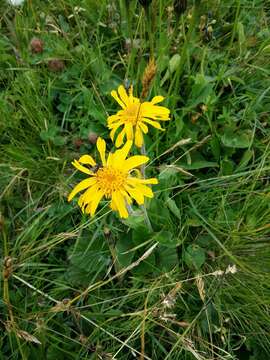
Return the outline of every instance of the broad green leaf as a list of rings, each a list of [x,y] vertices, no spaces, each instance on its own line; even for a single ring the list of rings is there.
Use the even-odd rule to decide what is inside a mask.
[[[66,143],[66,139],[64,137],[60,136],[56,136],[52,138],[52,141],[54,145],[58,146],[62,146]]]
[[[191,227],[197,227],[201,226],[201,221],[197,218],[188,218],[186,222],[186,226],[187,225]]]
[[[53,140],[53,138],[57,135],[58,129],[56,126],[52,126],[45,130],[42,130],[40,133],[40,138],[44,141]]]
[[[164,202],[158,199],[152,199],[150,206],[148,210],[148,215],[154,229],[161,229],[170,227],[172,220],[170,214],[170,212],[167,207],[164,206]]]
[[[166,204],[172,213],[180,220],[181,220],[181,214],[179,209],[176,204],[175,200],[169,198],[168,200],[167,198]]]
[[[137,229],[133,229],[132,234],[132,241],[137,245],[139,245],[143,243],[152,237],[152,233],[150,231],[147,227],[142,225],[143,226],[139,226],[135,228]]]
[[[216,161],[218,161],[220,156],[220,144],[218,138],[215,136],[211,139],[210,144],[212,152],[213,155]]]
[[[144,260],[137,266],[134,269],[133,267],[132,274],[133,274],[137,276],[142,276],[140,277],[145,278],[145,275],[149,274],[155,271],[156,269],[156,259],[155,252],[154,252]]]
[[[233,173],[234,167],[235,165],[233,161],[224,159],[224,160],[221,161],[221,174],[224,175],[231,175]]]
[[[190,164],[181,164],[181,165],[184,169],[191,170],[196,170],[204,168],[217,167],[219,166],[218,163],[209,161],[199,160],[197,161],[195,161]]]
[[[199,270],[204,263],[206,259],[204,250],[200,247],[197,245],[189,245],[184,254],[184,260],[186,264],[190,269],[194,269]]]
[[[160,246],[157,252],[157,261],[156,259],[157,267],[162,271],[170,271],[178,265],[178,258],[176,248],[169,248],[165,246]]]
[[[230,130],[227,130],[221,138],[223,144],[228,147],[237,148],[245,148],[249,147],[252,140],[252,136],[251,132],[247,130],[234,132]]]
[[[239,164],[237,168],[238,171],[246,167],[246,166],[252,158],[254,154],[254,151],[252,150],[247,149],[244,153]]]
[[[127,219],[123,220],[123,223],[127,225],[129,227],[133,229],[137,229],[143,226],[145,226],[145,221],[143,216],[142,211],[138,210],[139,211],[135,211],[131,216],[130,215]]]
[[[164,230],[159,232],[153,237],[153,241],[154,240],[167,247],[171,248],[175,248],[177,245],[177,237],[174,236],[171,232]]]
[[[244,30],[244,27],[242,23],[240,22],[237,23],[238,38],[240,50],[240,55],[242,55],[246,50],[246,38]]]
[[[179,54],[174,54],[170,60],[169,63],[168,68],[164,76],[161,81],[161,88],[165,82],[169,79],[170,75],[174,73],[179,65],[180,63],[181,58]]]
[[[122,267],[126,267],[127,266],[131,263],[134,256],[134,251],[128,251],[134,247],[134,244],[131,242],[129,237],[124,237],[124,236],[117,240],[115,248],[116,253],[118,262]]]
[[[207,77],[201,74],[197,74],[194,78],[194,83],[191,90],[190,98],[187,104],[188,109],[189,108],[193,108],[200,104],[201,103],[207,103],[209,99],[210,96],[215,97],[215,94],[213,90],[213,78]]]

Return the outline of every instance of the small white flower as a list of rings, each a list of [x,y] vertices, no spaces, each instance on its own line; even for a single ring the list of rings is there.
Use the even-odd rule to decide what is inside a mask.
[[[24,1],[25,0],[7,0],[9,4],[16,6],[22,5]]]
[[[230,273],[233,274],[237,272],[237,269],[235,265],[229,265],[225,271],[225,275],[226,274]]]
[[[226,269],[225,271],[219,270],[216,271],[212,273],[212,275],[217,276],[221,276],[225,274],[225,275],[230,274],[234,274],[238,271],[237,267],[233,264],[234,265],[229,265]]]

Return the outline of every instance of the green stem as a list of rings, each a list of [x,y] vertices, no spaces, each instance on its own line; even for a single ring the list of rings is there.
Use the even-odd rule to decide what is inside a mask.
[[[153,232],[153,229],[149,218],[148,215],[145,205],[143,205],[145,204],[141,205],[141,210],[142,208],[145,223],[151,232]],[[146,151],[144,143],[140,149],[141,150],[141,154],[145,156],[146,155]],[[141,172],[144,179],[145,177],[145,165],[144,163],[141,167]]]
[[[141,210],[142,208],[145,223],[150,231],[151,232],[153,232],[153,229],[148,215],[145,205],[143,205],[145,204],[141,205]]]

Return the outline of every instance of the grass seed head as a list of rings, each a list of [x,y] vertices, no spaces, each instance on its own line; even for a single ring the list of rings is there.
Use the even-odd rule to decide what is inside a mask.
[[[143,87],[141,98],[143,99],[147,97],[152,82],[155,76],[157,71],[157,67],[154,59],[152,57],[149,62],[146,68],[145,69],[142,79],[142,83]]]

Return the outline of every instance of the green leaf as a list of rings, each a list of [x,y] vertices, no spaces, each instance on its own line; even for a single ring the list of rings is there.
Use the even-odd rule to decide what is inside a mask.
[[[246,166],[252,158],[254,154],[254,151],[252,150],[247,149],[244,153],[239,164],[237,168],[238,171],[241,170],[246,167]]]
[[[143,226],[139,226],[135,229],[133,229],[132,234],[132,241],[137,245],[139,245],[143,243],[152,237],[152,233],[150,231],[147,227],[142,225]]]
[[[220,144],[218,139],[219,138],[215,136],[215,137],[212,138],[210,142],[210,146],[211,146],[212,153],[216,161],[218,161],[220,156]]]
[[[219,164],[215,162],[213,162],[202,160],[197,160],[199,161],[195,161],[190,164],[181,164],[182,167],[188,170],[196,170],[204,168],[217,167],[219,166]]]
[[[201,74],[197,74],[194,78],[194,83],[191,90],[190,98],[187,105],[188,108],[193,108],[197,106],[198,104],[203,103],[207,103],[209,99],[210,96],[215,97],[215,94],[213,90],[213,79],[209,77],[207,77]]]
[[[119,264],[123,267],[130,265],[134,256],[134,251],[128,251],[134,247],[134,245],[130,240],[130,238],[122,237],[117,242],[115,248],[116,253]]]
[[[56,137],[52,138],[52,141],[54,145],[58,146],[62,146],[66,143],[66,139],[64,137],[60,136],[54,136]]]
[[[160,246],[157,253],[157,267],[162,271],[166,271],[166,272],[170,271],[178,265],[178,258],[176,250],[176,248],[169,248],[165,246]]]
[[[223,144],[228,147],[237,148],[245,148],[249,147],[252,140],[252,133],[248,130],[241,131],[237,131],[237,133],[235,133],[231,130],[227,130],[221,138]]]
[[[242,23],[240,22],[238,22],[237,25],[238,39],[240,50],[240,55],[242,55],[246,50],[246,44],[247,42],[244,30],[244,27]]]
[[[123,223],[129,227],[133,229],[137,229],[145,226],[145,221],[143,216],[142,211],[138,210],[139,211],[135,211],[131,216],[130,215],[127,219],[123,220]]]
[[[186,225],[192,227],[200,227],[201,225],[201,221],[197,218],[188,218],[186,222]]]
[[[180,220],[181,220],[181,214],[179,209],[176,204],[175,200],[168,198],[166,202],[166,204],[172,213]]]
[[[174,54],[170,60],[169,63],[168,68],[164,76],[161,81],[161,88],[165,82],[169,79],[170,75],[174,73],[179,65],[180,63],[181,58],[179,54]]]
[[[164,230],[163,230],[159,232],[153,237],[153,241],[154,240],[167,247],[171,248],[175,248],[177,245],[177,240],[178,240],[171,232]]]
[[[204,263],[206,259],[204,250],[200,247],[197,245],[189,245],[184,254],[184,260],[186,264],[190,269],[194,269],[199,270]]]
[[[148,210],[148,215],[154,229],[158,229],[162,230],[165,228],[169,228],[172,222],[171,216],[170,215],[170,211],[164,206],[164,202],[158,199],[153,199],[150,204],[150,208]]]
[[[224,159],[224,160],[221,161],[221,174],[226,176],[227,175],[231,175],[233,173],[234,167],[235,165],[233,161]]]
[[[53,138],[57,135],[58,129],[56,126],[52,126],[45,130],[42,130],[40,133],[40,138],[44,141],[53,140]]]
[[[145,279],[145,275],[154,272],[156,269],[156,259],[155,252],[154,252],[144,260],[137,266],[132,270],[132,274],[137,275],[135,276],[140,276]]]
[[[107,267],[110,262],[110,254],[106,243],[102,237],[99,237],[90,242],[89,236],[79,238],[77,243],[75,244],[74,248],[71,248],[69,252],[69,258],[70,262],[67,273],[65,275],[69,280],[69,282],[74,283],[80,284],[91,283],[91,281],[95,281],[95,277],[103,276],[106,271]]]
[[[170,179],[175,177],[178,173],[176,169],[172,167],[166,167],[166,165],[161,165],[160,168],[159,180],[166,180],[166,181]]]

